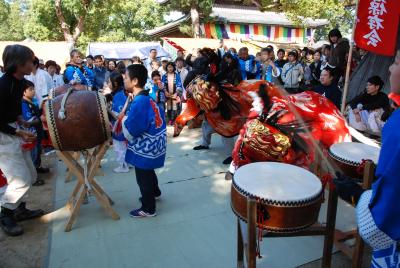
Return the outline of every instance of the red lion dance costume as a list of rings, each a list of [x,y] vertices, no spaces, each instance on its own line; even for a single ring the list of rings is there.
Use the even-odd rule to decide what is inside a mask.
[[[254,93],[256,108],[252,109],[249,115],[246,123],[241,130],[233,152],[233,162],[230,168],[231,173],[240,166],[253,162],[268,161],[282,162],[296,165],[307,169],[313,163],[316,146],[319,146],[323,153],[326,153],[331,145],[340,142],[351,141],[351,137],[346,122],[334,104],[326,98],[317,93],[308,91],[301,93],[292,95],[269,98],[265,86],[260,88],[259,97]]]
[[[243,81],[235,87],[229,84],[220,86],[216,83],[207,81],[204,76],[193,80],[187,88],[188,94],[187,107],[176,120],[174,136],[178,136],[186,122],[194,118],[203,111],[206,119],[219,135],[230,137],[240,134],[232,154],[233,160],[230,169],[231,174],[239,167],[248,163],[264,161],[275,161],[288,163],[307,168],[314,160],[315,145],[321,145],[321,150],[326,151],[332,144],[352,140],[346,122],[335,105],[326,98],[316,93],[308,91],[293,95],[285,96],[280,89],[265,81],[255,80]],[[253,108],[253,97],[256,105],[258,109]],[[264,101],[269,103],[264,107]],[[257,98],[259,93],[261,98]]]

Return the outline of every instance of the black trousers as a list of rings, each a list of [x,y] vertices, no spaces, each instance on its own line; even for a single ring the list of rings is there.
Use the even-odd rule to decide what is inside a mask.
[[[142,169],[135,167],[135,172],[137,181],[142,197],[142,205],[141,209],[146,212],[151,214],[155,213],[156,207],[155,197],[160,196],[161,192],[158,186],[158,179],[156,174],[154,170],[148,170]]]

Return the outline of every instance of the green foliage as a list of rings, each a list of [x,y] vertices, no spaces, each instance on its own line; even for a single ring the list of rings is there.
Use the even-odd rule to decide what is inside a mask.
[[[213,0],[170,0],[168,6],[169,10],[177,10],[182,12],[183,13],[189,13],[191,8],[192,7],[196,7],[200,14],[201,14],[206,17],[210,14],[215,1]]]
[[[145,40],[149,38],[144,34],[146,30],[162,25],[165,9],[152,0],[127,0],[123,1],[103,0],[92,0],[85,18],[85,24],[83,32],[77,41],[77,46],[85,50],[88,42],[95,41],[113,42],[118,41],[130,41]],[[58,19],[56,15],[55,4],[55,0],[25,0],[13,1],[10,5],[10,1],[0,0],[0,20],[4,22],[0,26],[0,40],[6,40],[15,41],[29,38],[39,41],[61,41],[65,39]],[[73,32],[79,18],[85,11],[80,0],[62,0],[62,9],[65,19],[71,32]]]
[[[263,0],[259,1],[261,9],[278,11],[283,12],[294,22],[300,25],[304,25],[305,23],[304,18],[321,19],[326,19],[330,22],[328,26],[318,29],[316,39],[325,38],[328,31],[333,28],[339,28],[344,34],[349,32],[352,26],[354,18],[354,15],[351,8],[345,8],[349,1],[341,0],[312,0],[314,1],[306,0]]]
[[[24,33],[23,22],[23,14],[20,5],[19,1],[8,1],[0,0],[0,21],[2,22],[0,25],[0,40],[4,41],[9,40],[21,41],[25,39]]]

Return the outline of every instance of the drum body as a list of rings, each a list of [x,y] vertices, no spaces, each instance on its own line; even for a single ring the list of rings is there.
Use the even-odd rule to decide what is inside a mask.
[[[65,119],[60,118],[59,113],[65,94],[48,101],[46,107],[46,118],[49,132],[54,148],[61,151],[78,151],[92,148],[103,143],[108,140],[111,136],[109,120],[107,114],[106,101],[104,97],[96,92],[79,90],[71,92],[65,102]]]
[[[320,208],[323,198],[323,192],[322,185],[318,177],[306,170],[299,167],[287,164],[274,162],[257,162],[240,167],[235,173],[233,178],[231,190],[231,205],[234,212],[240,219],[247,221],[247,198],[253,198],[257,200],[257,207],[258,215],[263,214],[263,219],[257,218],[257,226],[270,232],[287,233],[297,232],[310,226],[317,222]]]
[[[343,174],[352,178],[360,179],[364,176],[357,170],[364,160],[372,160],[376,165],[378,162],[380,149],[372,146],[361,143],[353,142],[345,142],[332,145],[329,149],[328,154],[331,160],[336,164]]]

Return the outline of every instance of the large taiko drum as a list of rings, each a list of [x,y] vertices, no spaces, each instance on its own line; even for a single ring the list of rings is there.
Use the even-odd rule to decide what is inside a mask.
[[[372,160],[376,165],[378,162],[380,149],[372,146],[361,143],[353,142],[345,142],[332,145],[329,149],[328,153],[330,157],[333,161],[344,174],[352,178],[362,178],[363,174],[358,171],[359,168],[363,161],[364,160]]]
[[[258,227],[266,230],[270,232],[287,233],[297,232],[310,226],[316,223],[318,218],[320,207],[323,200],[323,190],[322,185],[318,177],[306,170],[299,167],[287,164],[275,162],[258,162],[242,166],[235,172],[232,183],[231,192],[231,205],[234,212],[239,218],[247,222],[247,198],[255,198],[257,202],[257,215],[263,215],[263,218],[258,217],[257,222]]]
[[[86,90],[87,88],[86,86],[79,84],[72,85],[68,84],[67,84],[54,88],[50,89],[49,98],[49,99],[53,99],[60,95],[64,94],[67,92],[69,88],[72,88],[76,90]]]
[[[49,132],[54,148],[61,151],[78,151],[92,148],[105,142],[111,137],[110,127],[107,111],[106,101],[104,96],[94,91],[78,90],[70,90],[66,93],[48,101],[46,105],[46,118]]]

